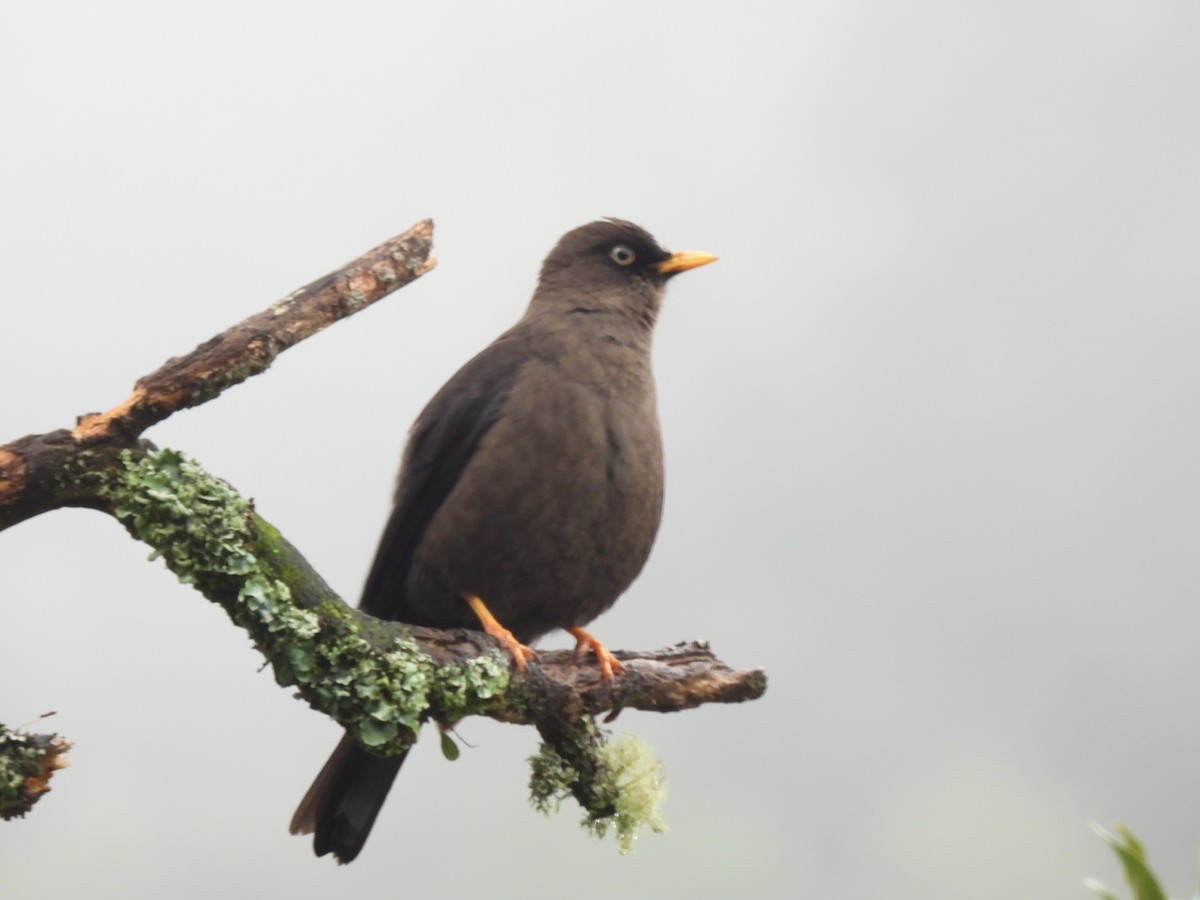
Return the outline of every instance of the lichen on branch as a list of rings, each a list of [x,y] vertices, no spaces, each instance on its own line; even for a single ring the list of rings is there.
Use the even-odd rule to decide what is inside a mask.
[[[235,623],[246,630],[272,666],[279,684],[295,687],[312,706],[332,716],[366,746],[385,756],[410,748],[423,721],[431,717],[450,721],[485,710],[507,687],[510,671],[498,651],[462,661],[438,664],[402,631],[384,636],[368,626],[369,618],[352,612],[312,570],[294,565],[295,550],[231,487],[176,450],[154,449],[139,453],[129,450],[122,454],[123,468],[102,489],[116,517],[181,579],[221,606]]]
[[[73,744],[58,735],[37,735],[10,729],[0,723],[0,819],[22,818],[44,794],[51,790],[49,782],[55,771],[68,765],[66,754]]]
[[[591,723],[593,727],[584,730],[585,738],[576,748],[576,752],[587,756],[592,775],[588,779],[560,752],[561,748],[543,740],[537,754],[531,757],[530,798],[533,807],[544,814],[557,811],[562,801],[571,795],[580,800],[584,813],[581,825],[596,837],[603,838],[612,828],[622,854],[629,852],[642,829],[648,828],[657,834],[667,830],[660,809],[666,797],[664,768],[647,745],[633,734],[623,734],[615,740],[609,740]],[[587,791],[581,798],[581,788]]]

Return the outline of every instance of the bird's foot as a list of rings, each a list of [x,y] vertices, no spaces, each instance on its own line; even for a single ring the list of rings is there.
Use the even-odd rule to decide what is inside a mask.
[[[528,646],[520,643],[510,631],[499,623],[478,596],[464,594],[464,598],[479,619],[483,630],[488,634],[500,641],[513,659],[518,671],[524,672],[526,665],[526,660],[536,659],[536,652]]]
[[[615,673],[623,673],[625,669],[618,659],[594,636],[580,628],[573,627],[565,629],[575,637],[577,642],[575,650],[576,657],[580,658],[590,649],[596,657],[600,670],[602,682],[607,683],[612,681]]]

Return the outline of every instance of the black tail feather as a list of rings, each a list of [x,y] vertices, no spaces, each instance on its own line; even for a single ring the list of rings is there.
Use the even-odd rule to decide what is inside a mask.
[[[406,754],[385,758],[370,754],[349,736],[344,736],[302,800],[292,820],[290,828],[292,834],[314,834],[314,851],[318,857],[332,852],[340,864],[352,862],[363,848],[375,820],[404,761]]]

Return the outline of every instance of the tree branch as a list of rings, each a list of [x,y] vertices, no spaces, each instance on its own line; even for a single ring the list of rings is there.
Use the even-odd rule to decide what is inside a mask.
[[[426,221],[139,379],[130,397],[106,413],[83,416],[73,429],[28,436],[0,448],[0,529],[53,509],[70,506],[92,507],[116,517],[134,537],[150,545],[176,575],[222,606],[270,662],[280,685],[293,686],[313,708],[333,717],[368,748],[385,756],[407,750],[425,720],[452,723],[470,714],[537,726],[545,742],[532,787],[535,804],[545,808],[552,799],[574,795],[601,832],[611,821],[624,843],[640,823],[656,825],[653,796],[634,800],[630,783],[653,784],[656,778],[631,778],[630,772],[658,771],[607,746],[592,717],[628,708],[661,711],[680,710],[711,702],[740,702],[762,696],[767,682],[762,670],[734,671],[715,658],[705,645],[692,643],[646,653],[617,652],[627,671],[609,685],[601,683],[595,666],[579,664],[568,652],[544,652],[522,675],[492,638],[477,631],[424,629],[375,619],[347,606],[294,547],[231,487],[176,451],[156,448],[140,438],[145,429],[179,410],[209,401],[229,387],[265,370],[278,354],[335,321],[353,314],[431,269],[432,224]]]
[[[12,730],[0,723],[0,819],[22,818],[50,788],[48,783],[55,771],[68,765],[66,754],[72,745],[57,735],[40,735],[30,734],[20,729]]]
[[[266,370],[280,353],[331,324],[357,312],[435,268],[437,262],[428,256],[432,248],[432,220],[424,220],[404,233],[368,251],[350,263],[300,289],[197,347],[185,356],[168,360],[161,368],[138,381],[130,397],[106,413],[83,416],[73,432],[76,439],[92,441],[118,428],[134,436],[179,410],[208,402],[229,387]]]

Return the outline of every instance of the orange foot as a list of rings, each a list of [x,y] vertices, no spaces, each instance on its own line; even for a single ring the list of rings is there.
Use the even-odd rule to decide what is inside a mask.
[[[601,681],[607,683],[612,681],[615,673],[623,673],[625,669],[618,659],[594,636],[580,628],[571,627],[566,630],[575,637],[577,642],[575,650],[577,658],[590,649],[596,655],[601,674]]]
[[[478,596],[472,595],[464,595],[465,600],[478,617],[484,631],[499,640],[512,657],[518,670],[524,672],[526,665],[526,659],[536,659],[536,653],[529,647],[520,643],[510,631],[499,623]]]

